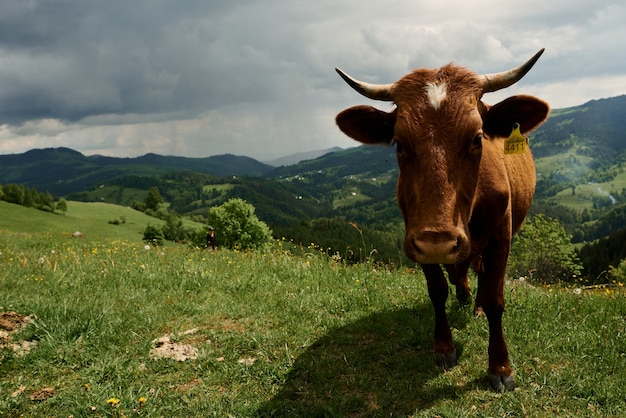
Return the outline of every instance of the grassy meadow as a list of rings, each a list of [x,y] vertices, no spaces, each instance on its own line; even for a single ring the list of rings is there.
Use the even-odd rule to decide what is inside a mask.
[[[140,242],[143,237],[143,232],[148,224],[162,226],[165,221],[152,217],[128,207],[105,203],[69,201],[66,214],[53,213],[25,207],[0,200],[0,230],[12,231],[27,234],[50,233],[54,236],[62,235],[69,237],[75,232],[80,232],[83,238],[89,240],[116,240]],[[184,219],[185,226],[201,228],[203,225]],[[118,224],[111,223],[116,220]]]
[[[505,330],[519,389],[501,394],[492,391],[486,378],[488,329],[486,319],[473,317],[471,308],[463,308],[451,297],[448,303],[454,339],[460,354],[459,365],[446,371],[432,362],[433,315],[422,274],[412,270],[389,271],[367,264],[349,266],[338,259],[279,242],[268,252],[208,251],[183,246],[147,247],[138,240],[115,236],[75,239],[59,231],[19,230],[0,227],[0,311],[32,316],[29,324],[5,337],[0,353],[0,417],[69,417],[252,417],[256,416],[315,417],[388,417],[577,416],[601,417],[626,415],[626,297],[620,288],[595,291],[554,288],[537,288],[518,282],[506,284]],[[185,361],[155,355],[159,337],[166,353],[183,352]],[[128,213],[127,228],[134,222]]]

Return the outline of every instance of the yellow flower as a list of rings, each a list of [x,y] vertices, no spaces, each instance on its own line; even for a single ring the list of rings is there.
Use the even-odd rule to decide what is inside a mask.
[[[107,400],[107,402],[108,404],[113,407],[117,407],[119,405],[120,401],[119,399],[115,398],[111,398]]]
[[[144,404],[147,400],[147,398],[142,396],[142,397],[139,398],[138,401],[140,404],[140,406]]]

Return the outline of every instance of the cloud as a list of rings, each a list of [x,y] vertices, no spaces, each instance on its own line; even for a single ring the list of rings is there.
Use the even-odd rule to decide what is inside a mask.
[[[547,51],[536,66],[519,84],[487,98],[495,100],[514,93],[536,94],[558,107],[572,106],[592,99],[625,94],[626,58],[620,52],[625,34],[626,7],[613,1],[573,1],[515,0],[503,5],[493,0],[466,2],[444,0],[423,5],[411,0],[376,1],[277,1],[133,0],[68,0],[56,2],[41,0],[5,0],[0,8],[0,153],[22,152],[34,147],[67,146],[83,152],[132,157],[148,152],[195,156],[235,153],[268,160],[293,152],[355,144],[341,134],[334,125],[334,115],[343,108],[364,102],[332,71],[336,65],[365,81],[389,83],[416,67],[437,67],[453,61],[479,72],[497,72],[520,64],[544,46]]]

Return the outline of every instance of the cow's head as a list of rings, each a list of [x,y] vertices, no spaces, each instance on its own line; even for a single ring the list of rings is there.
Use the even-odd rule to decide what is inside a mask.
[[[515,96],[491,107],[481,102],[482,94],[505,88],[520,80],[530,69],[542,54],[543,49],[525,64],[512,70],[496,74],[480,75],[461,67],[450,65],[437,69],[418,69],[392,84],[375,85],[358,81],[337,69],[342,78],[353,88],[368,98],[393,102],[397,106],[389,113],[367,106],[356,106],[343,111],[336,118],[337,124],[345,134],[365,144],[395,144],[400,171],[397,188],[397,197],[406,225],[405,252],[413,260],[423,264],[433,263],[452,264],[466,257],[470,250],[468,223],[472,212],[484,142],[508,137],[514,122],[520,123],[523,133],[532,130],[546,119],[549,109],[545,102],[530,96]]]

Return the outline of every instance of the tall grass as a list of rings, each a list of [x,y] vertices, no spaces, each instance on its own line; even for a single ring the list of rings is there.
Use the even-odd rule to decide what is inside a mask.
[[[431,357],[433,316],[422,275],[412,270],[389,271],[370,265],[349,265],[321,254],[309,253],[280,242],[269,252],[205,251],[182,246],[149,249],[139,242],[78,240],[48,233],[29,235],[0,231],[0,311],[15,311],[24,315],[35,314],[35,321],[12,338],[38,342],[29,354],[20,355],[6,348],[0,352],[0,416],[238,416],[569,416],[624,416],[626,412],[626,302],[622,292],[575,294],[571,289],[537,288],[518,283],[507,285],[506,334],[520,390],[502,394],[492,392],[486,378],[488,328],[485,319],[474,317],[451,297],[448,305],[454,338],[461,355],[458,367],[447,370],[436,368]],[[199,358],[182,362],[149,356],[154,340],[164,335],[198,349]],[[45,388],[54,388],[54,394],[42,400],[31,400],[30,396]]]

